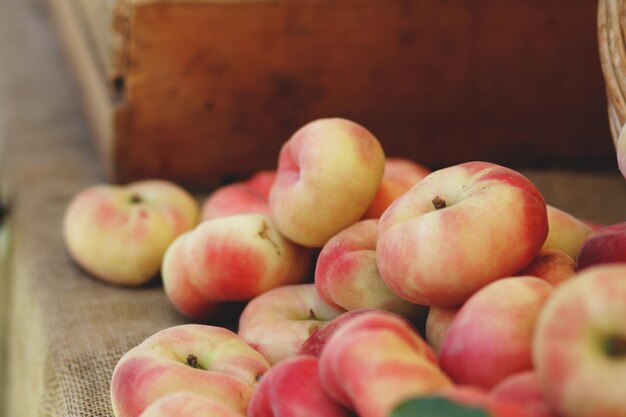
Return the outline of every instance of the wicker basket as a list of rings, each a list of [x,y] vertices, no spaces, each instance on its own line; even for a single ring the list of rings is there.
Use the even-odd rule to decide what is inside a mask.
[[[611,132],[615,145],[622,127],[626,122],[626,32],[626,0],[599,0],[598,9],[598,37],[601,65],[605,80],[608,103],[608,113]]]

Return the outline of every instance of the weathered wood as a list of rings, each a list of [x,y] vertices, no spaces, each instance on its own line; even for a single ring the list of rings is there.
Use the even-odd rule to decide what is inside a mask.
[[[379,137],[387,154],[407,156],[432,167],[478,159],[510,164],[599,164],[613,157],[596,38],[596,5],[586,0],[518,1],[484,0],[264,0],[117,1],[110,25],[120,43],[110,49],[110,72],[105,71],[115,102],[109,158],[114,180],[121,181],[157,175],[200,187],[213,179],[275,166],[279,147],[299,126],[317,117],[342,116],[362,123]],[[58,5],[72,0],[50,0]]]

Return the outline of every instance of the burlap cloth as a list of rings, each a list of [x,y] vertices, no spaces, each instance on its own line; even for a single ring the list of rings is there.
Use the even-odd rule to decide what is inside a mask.
[[[64,248],[61,237],[61,220],[68,201],[78,190],[104,179],[79,107],[78,93],[60,53],[45,3],[38,0],[0,0],[0,179],[3,192],[9,195],[12,210],[10,218],[11,255],[8,273],[6,266],[0,266],[1,318],[8,312],[8,334],[3,336],[10,352],[3,368],[8,371],[2,380],[7,417],[54,416],[110,416],[109,383],[114,365],[125,352],[156,331],[185,321],[170,307],[159,284],[137,290],[112,287],[91,279],[73,265]],[[548,202],[566,209],[583,218],[604,223],[626,220],[626,183],[612,166],[612,172],[588,173],[569,171],[525,171],[544,193]],[[590,147],[597,138],[590,138]]]

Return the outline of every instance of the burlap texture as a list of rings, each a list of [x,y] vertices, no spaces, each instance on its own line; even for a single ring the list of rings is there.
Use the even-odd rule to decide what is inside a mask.
[[[140,289],[127,289],[110,286],[90,278],[72,263],[65,250],[61,236],[62,217],[69,200],[78,190],[104,179],[78,104],[78,95],[62,57],[44,4],[38,0],[0,0],[0,177],[11,202],[12,255],[9,279],[9,347],[6,413],[7,417],[110,416],[109,383],[114,366],[124,353],[154,332],[185,321],[170,307],[159,284]],[[585,219],[606,223],[625,220],[626,182],[614,171],[598,174],[560,171],[532,171],[526,172],[545,194],[548,202],[568,210]]]
[[[62,59],[45,3],[38,1],[0,0],[0,118],[1,168],[0,177],[11,202],[11,257],[9,291],[8,379],[2,388],[7,391],[4,416],[22,417],[35,416],[110,416],[109,383],[113,367],[123,353],[152,333],[183,321],[169,305],[160,287],[156,286],[138,291],[108,286],[89,278],[73,265],[65,251],[61,236],[62,217],[69,199],[80,189],[104,179],[78,105],[78,94]]]

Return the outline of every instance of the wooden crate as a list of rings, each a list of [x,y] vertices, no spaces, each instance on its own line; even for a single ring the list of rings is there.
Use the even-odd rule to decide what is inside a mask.
[[[280,145],[301,125],[318,117],[341,116],[360,122],[378,135],[388,155],[410,157],[433,168],[479,158],[506,164],[597,164],[612,156],[596,39],[596,4],[588,0],[472,0],[49,0],[63,39],[78,75],[93,130],[112,180],[121,181],[157,176],[200,187],[225,176],[245,175],[258,169],[275,167]]]

